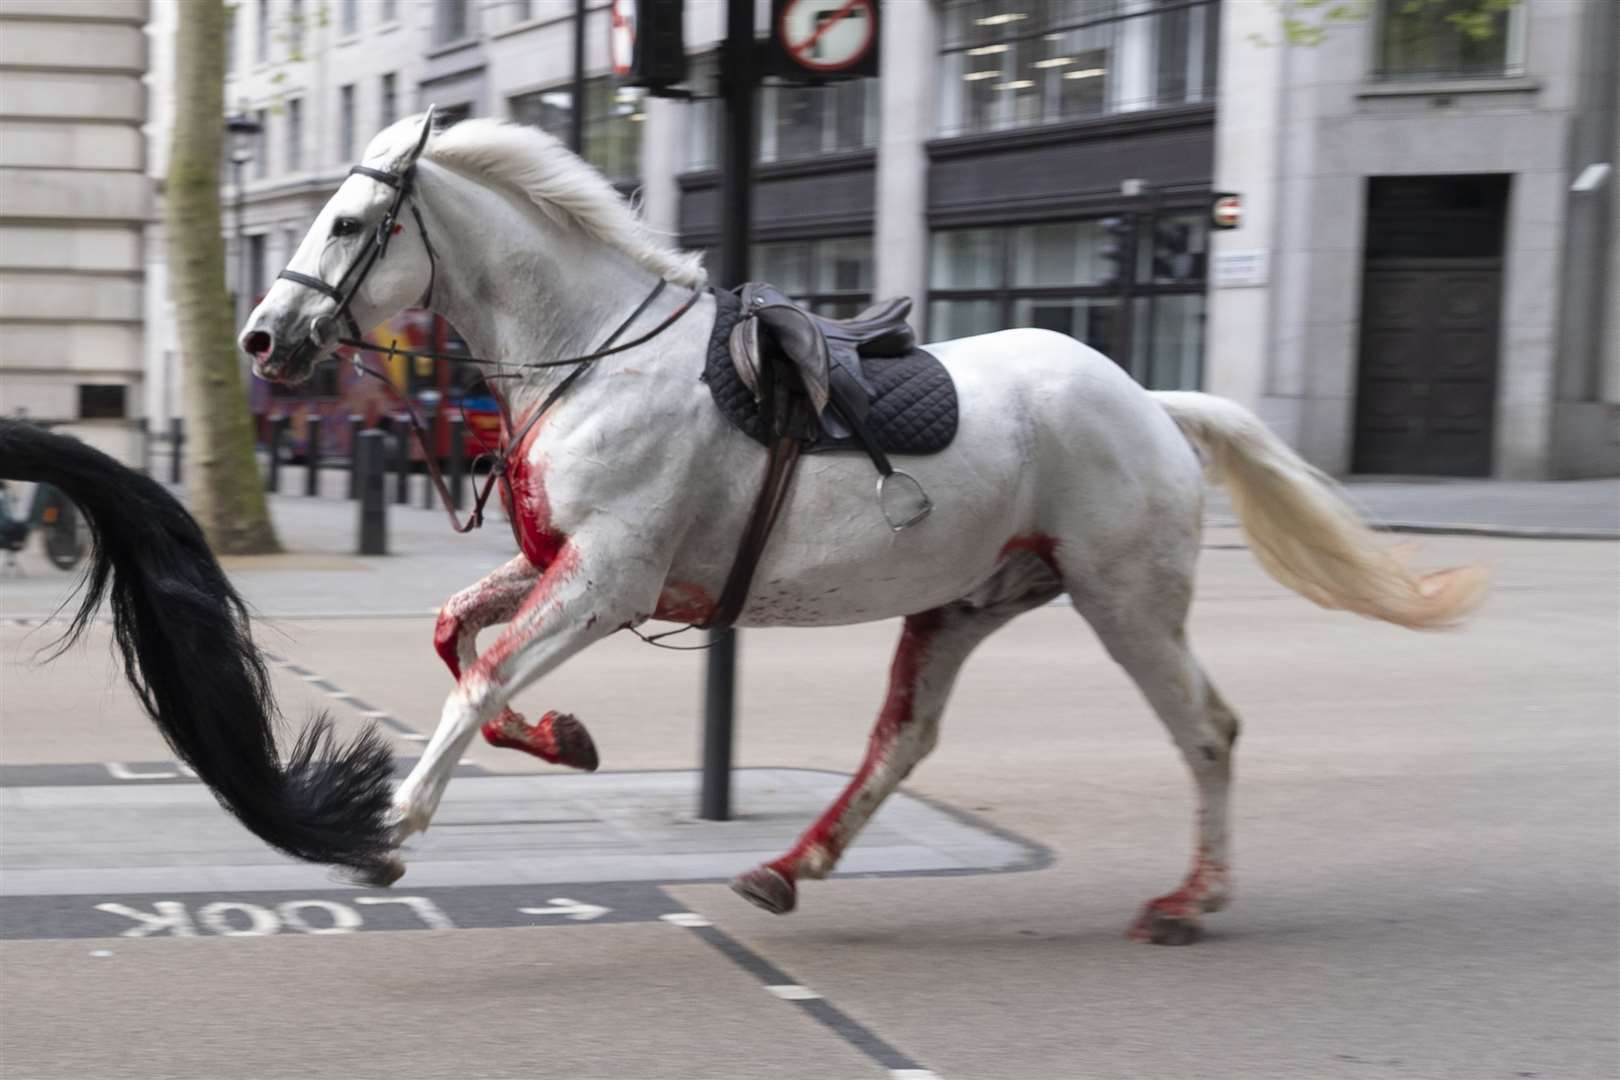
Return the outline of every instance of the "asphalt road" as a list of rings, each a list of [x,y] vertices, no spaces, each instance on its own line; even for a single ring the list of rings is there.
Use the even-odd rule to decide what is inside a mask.
[[[879,696],[894,626],[747,633],[741,651],[740,822],[699,825],[681,809],[680,778],[696,757],[700,661],[616,638],[575,660],[522,703],[577,712],[594,731],[608,776],[564,779],[534,760],[478,745],[445,808],[471,815],[423,837],[413,871],[389,893],[347,889],[258,852],[187,783],[110,669],[105,634],[48,668],[28,663],[48,629],[0,622],[0,1075],[7,1077],[701,1078],[1008,1077],[1600,1078],[1620,1075],[1620,559],[1614,543],[1438,537],[1423,541],[1430,560],[1483,559],[1496,569],[1494,598],[1466,630],[1424,637],[1317,609],[1275,587],[1225,532],[1211,534],[1192,633],[1202,659],[1244,720],[1236,793],[1236,900],[1195,947],[1133,946],[1122,933],[1139,903],[1175,884],[1188,858],[1191,789],[1160,728],[1078,619],[1062,606],[1035,611],[986,643],[962,677],[941,744],[850,862],[865,873],[804,886],[799,911],[782,919],[749,908],[715,880],[807,820],[829,774],[854,767]],[[262,629],[286,712],[331,706],[345,726],[381,713],[401,757],[413,756],[447,689],[424,617],[269,618]],[[345,574],[338,562],[288,567],[312,594]]]

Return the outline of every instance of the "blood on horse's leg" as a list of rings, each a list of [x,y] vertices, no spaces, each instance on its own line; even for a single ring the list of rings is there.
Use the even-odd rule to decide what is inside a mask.
[[[592,737],[583,724],[571,714],[549,711],[533,726],[527,725],[519,714],[506,707],[500,714],[483,725],[482,734],[486,741],[494,746],[527,752],[552,764],[559,764],[585,771],[595,771],[600,763]]]
[[[435,629],[435,648],[458,681],[464,668],[470,668],[477,660],[476,639],[479,632],[493,624],[510,620],[539,577],[539,572],[525,555],[519,555],[469,588],[455,594],[442,608]],[[549,762],[590,771],[597,769],[598,759],[594,743],[584,725],[571,715],[549,712],[534,726],[527,725],[517,713],[508,708],[482,726],[482,735],[491,745],[528,752]]]
[[[769,912],[784,914],[795,908],[798,878],[824,878],[880,804],[936,744],[939,719],[960,666],[975,645],[1024,606],[1010,611],[990,611],[951,607],[908,616],[892,664],[886,700],[869,739],[867,752],[856,774],[836,800],[784,856],[735,877],[731,886],[741,896]]]

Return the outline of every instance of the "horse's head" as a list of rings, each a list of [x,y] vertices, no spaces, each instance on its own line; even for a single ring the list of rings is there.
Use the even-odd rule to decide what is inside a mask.
[[[343,336],[354,336],[404,308],[419,303],[428,291],[435,267],[418,218],[411,210],[416,163],[431,133],[432,108],[417,121],[402,121],[379,134],[367,149],[363,165],[356,168],[322,209],[285,268],[246,321],[237,342],[254,360],[254,371],[263,378],[290,384],[306,380],[317,363],[331,355]]]

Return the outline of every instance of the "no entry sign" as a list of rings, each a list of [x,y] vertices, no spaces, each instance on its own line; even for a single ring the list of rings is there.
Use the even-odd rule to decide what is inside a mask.
[[[773,0],[770,73],[789,80],[819,80],[875,76],[878,72],[879,6],[876,0]]]

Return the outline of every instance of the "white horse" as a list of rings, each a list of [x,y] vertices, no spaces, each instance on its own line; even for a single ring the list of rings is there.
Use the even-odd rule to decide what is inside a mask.
[[[1237,404],[1200,393],[1148,393],[1097,351],[1054,332],[1018,329],[926,346],[948,367],[960,394],[960,429],[947,451],[904,461],[937,503],[928,519],[898,534],[887,527],[873,498],[871,464],[861,455],[814,455],[803,460],[738,626],[826,626],[903,617],[887,695],[859,770],[838,799],[784,856],[738,877],[737,891],[769,911],[791,910],[799,878],[824,878],[883,800],[933,747],[953,679],[973,647],[1013,617],[1065,594],[1152,704],[1190,768],[1200,796],[1193,870],[1177,890],[1149,902],[1131,932],[1142,941],[1186,942],[1229,897],[1228,796],[1237,719],[1195,659],[1185,635],[1207,478],[1228,484],[1253,550],[1271,575],[1315,602],[1421,629],[1454,623],[1481,595],[1482,574],[1468,569],[1415,577],[1365,529],[1327,481]],[[523,553],[446,603],[435,643],[457,680],[424,755],[394,795],[394,842],[428,828],[455,764],[476,734],[568,764],[595,766],[589,737],[574,718],[550,714],[531,727],[509,709],[515,696],[594,641],[652,618],[703,622],[724,584],[762,474],[764,451],[723,419],[699,377],[717,307],[710,293],[645,344],[597,361],[511,448],[509,501]],[[495,374],[592,351],[663,279],[672,284],[626,331],[631,338],[660,324],[706,283],[697,259],[668,248],[597,173],[541,131],[490,120],[470,120],[429,136],[430,117],[401,121],[372,140],[363,161],[322,210],[288,265],[299,280],[279,279],[249,317],[239,340],[263,377],[297,383],[336,348],[336,284],[362,262],[384,216],[393,244],[346,299],[359,325],[373,325],[426,295]],[[506,385],[517,430],[572,368],[543,368]],[[481,629],[507,623],[482,654],[474,644]],[[404,869],[397,862],[371,880],[384,885]]]

